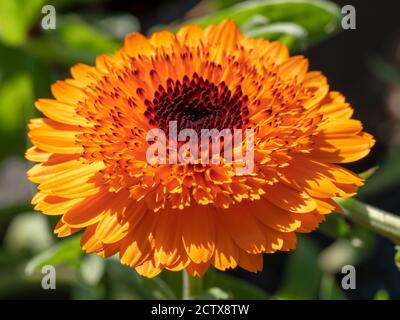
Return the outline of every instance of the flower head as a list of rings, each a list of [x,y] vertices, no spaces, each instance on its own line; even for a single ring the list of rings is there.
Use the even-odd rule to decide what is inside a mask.
[[[39,191],[32,201],[36,209],[46,214],[62,216],[54,231],[62,238],[84,229],[80,244],[85,251],[105,257],[118,253],[122,263],[131,266],[144,276],[153,277],[164,269],[176,271],[186,269],[191,275],[202,275],[211,264],[221,270],[238,266],[253,272],[262,270],[262,254],[295,249],[297,232],[309,232],[315,229],[328,213],[341,210],[332,198],[353,196],[363,179],[336,164],[355,161],[367,155],[374,142],[372,136],[364,132],[359,121],[351,119],[353,111],[340,93],[330,91],[325,77],[319,72],[308,72],[308,61],[302,56],[290,57],[287,48],[280,43],[245,37],[230,20],[220,24],[202,29],[193,25],[183,27],[175,34],[165,31],[154,33],[149,39],[138,33],[127,35],[123,48],[114,55],[97,57],[95,67],[79,64],[71,68],[72,78],[56,82],[52,87],[53,99],[39,99],[35,105],[47,118],[31,119],[29,136],[34,146],[27,151],[27,158],[38,163],[28,173],[30,180],[38,184]],[[252,173],[246,175],[236,173],[237,163],[151,164],[145,156],[149,146],[146,136],[151,129],[158,128],[168,131],[169,121],[176,121],[178,131],[189,128],[200,134],[201,129],[254,129],[254,161]]]

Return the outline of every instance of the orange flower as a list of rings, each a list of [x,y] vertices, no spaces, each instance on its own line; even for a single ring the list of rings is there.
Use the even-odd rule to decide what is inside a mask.
[[[54,231],[62,238],[83,229],[81,245],[86,252],[106,257],[119,253],[121,262],[134,268],[142,275],[151,278],[164,269],[176,271],[186,269],[191,275],[202,275],[211,264],[220,270],[239,266],[254,273],[262,269],[262,254],[295,249],[296,234],[313,231],[329,212],[341,210],[331,198],[354,196],[363,179],[334,163],[353,162],[367,155],[374,143],[372,136],[362,131],[362,123],[351,119],[353,111],[340,93],[330,91],[325,77],[319,72],[308,72],[308,61],[302,56],[289,57],[288,48],[277,42],[246,38],[230,20],[215,26],[210,26],[203,30],[193,25],[181,28],[176,35],[166,31],[154,33],[149,39],[138,33],[127,35],[123,48],[114,55],[97,57],[95,67],[79,64],[71,68],[73,78],[56,82],[52,87],[53,99],[39,99],[35,105],[47,118],[31,119],[29,136],[34,146],[27,151],[26,158],[38,162],[28,173],[30,180],[38,184],[39,191],[32,201],[36,209],[46,214],[62,216]],[[165,128],[167,120],[177,120],[178,128],[211,129],[253,128],[255,132],[254,145],[254,169],[251,175],[237,175],[233,164],[149,164],[146,160],[146,133],[153,128]]]

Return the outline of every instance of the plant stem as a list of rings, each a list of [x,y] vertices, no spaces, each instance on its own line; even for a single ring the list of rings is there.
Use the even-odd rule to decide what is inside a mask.
[[[183,300],[192,300],[202,292],[203,286],[203,279],[200,277],[192,277],[192,276],[188,274],[186,270],[183,270],[182,275],[182,296]]]
[[[338,202],[344,210],[344,215],[349,219],[358,224],[362,225],[375,232],[392,240],[395,244],[400,245],[400,216],[395,215],[369,205],[363,203],[355,199],[337,199]]]

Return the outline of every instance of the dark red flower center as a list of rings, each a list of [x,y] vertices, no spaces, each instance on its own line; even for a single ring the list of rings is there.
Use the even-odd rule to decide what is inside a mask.
[[[212,83],[194,73],[191,80],[186,75],[181,81],[177,80],[168,79],[165,87],[160,85],[154,95],[153,101],[145,100],[146,108],[145,114],[150,124],[163,130],[167,133],[170,121],[176,121],[178,132],[183,129],[194,129],[199,135],[202,129],[216,129],[220,130],[227,129],[241,129],[247,125],[249,112],[246,104],[248,100],[247,96],[243,94],[239,84],[232,92],[223,81],[217,84]]]

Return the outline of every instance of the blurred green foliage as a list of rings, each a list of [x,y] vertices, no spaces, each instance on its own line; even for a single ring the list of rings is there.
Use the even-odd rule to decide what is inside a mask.
[[[94,64],[96,55],[113,52],[120,46],[124,34],[141,29],[138,19],[127,13],[115,13],[108,15],[87,10],[71,12],[69,7],[95,3],[91,0],[79,1],[10,0],[0,2],[0,140],[1,146],[0,161],[12,155],[22,156],[27,146],[26,135],[26,126],[28,119],[39,115],[32,105],[38,97],[50,97],[49,85],[57,79],[67,77],[70,66],[78,62]],[[51,264],[57,266],[57,287],[69,297],[76,299],[178,299],[182,297],[182,279],[179,273],[165,272],[153,279],[144,279],[129,268],[121,265],[115,257],[106,260],[90,255],[84,255],[79,244],[79,235],[60,240],[55,239],[51,231],[55,221],[30,212],[29,198],[25,203],[17,203],[11,207],[0,207],[0,229],[3,234],[3,247],[0,251],[0,274],[8,276],[0,278],[0,298],[17,295],[30,290],[35,293],[40,292],[41,269],[44,265]],[[375,236],[362,227],[355,227],[338,215],[329,215],[318,231],[332,239],[333,244],[323,250],[314,240],[305,236],[299,238],[298,250],[288,253],[282,282],[276,292],[266,293],[258,287],[231,275],[213,270],[208,271],[204,279],[204,291],[199,298],[222,299],[346,299],[335,278],[342,263],[360,263],[374,248]],[[212,0],[215,10],[204,16],[182,23],[197,23],[203,26],[229,18],[235,20],[245,34],[284,42],[294,51],[300,51],[325,39],[337,32],[340,16],[339,8],[331,2],[319,0],[264,0],[240,2],[236,0]],[[383,187],[394,171],[385,171],[387,167],[396,167],[400,155],[395,154],[388,157],[379,173],[371,178],[375,189],[365,189],[364,193],[371,193]],[[41,9],[44,4],[54,4],[57,11],[57,27],[54,31],[40,29]],[[376,298],[388,298],[384,291],[379,291]],[[399,252],[396,257],[399,264]],[[400,179],[392,178],[397,183]]]
[[[47,2],[44,0],[32,0],[28,1],[20,0],[15,0],[11,1],[0,1],[0,37],[3,43],[7,45],[14,46],[23,44],[27,39],[28,33],[32,25],[41,15],[41,8]]]
[[[210,24],[215,24],[227,18],[234,20],[247,35],[254,37],[261,37],[273,40],[278,40],[290,46],[292,50],[299,51],[328,37],[338,31],[338,27],[340,23],[341,14],[338,6],[329,1],[317,0],[256,0],[250,1],[242,2],[203,17],[189,21],[204,27]]]

